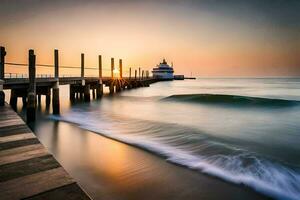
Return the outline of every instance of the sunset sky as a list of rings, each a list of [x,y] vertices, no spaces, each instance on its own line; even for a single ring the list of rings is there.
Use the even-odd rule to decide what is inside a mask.
[[[7,48],[7,61],[27,63],[27,50],[32,47],[36,53],[38,63],[49,64],[53,63],[53,48],[60,49],[61,64],[80,66],[80,53],[86,53],[86,66],[97,67],[97,55],[103,55],[104,67],[109,70],[111,57],[123,59],[124,67],[142,67],[146,69],[151,69],[164,57],[170,62],[174,62],[175,74],[181,74],[201,76],[300,76],[300,1],[296,0],[230,0],[226,1],[220,0],[155,0],[151,1],[127,0],[50,0],[0,0],[0,45]],[[9,67],[10,72],[25,72],[26,68],[20,67],[16,68]],[[49,69],[42,69],[41,73],[50,73]],[[61,74],[70,72],[63,70]],[[71,73],[80,73],[76,70]],[[106,70],[105,75],[109,74]]]

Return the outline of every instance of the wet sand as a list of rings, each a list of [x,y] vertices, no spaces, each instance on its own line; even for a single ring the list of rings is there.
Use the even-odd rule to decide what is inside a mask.
[[[247,199],[268,199],[246,187],[239,185],[235,185],[221,180],[168,162],[164,159],[158,156],[135,147],[110,139],[104,137],[96,133],[84,130],[75,125],[64,122],[56,122],[41,118],[34,126],[34,132],[41,141],[54,155],[63,166],[93,199],[103,199],[108,200],[129,199],[133,200],[142,199],[146,200],[161,199]]]

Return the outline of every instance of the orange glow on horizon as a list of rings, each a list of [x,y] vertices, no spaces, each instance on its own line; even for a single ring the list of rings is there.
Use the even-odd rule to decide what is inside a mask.
[[[194,8],[172,5],[149,3],[139,3],[124,5],[106,3],[100,4],[93,3],[83,6],[74,6],[66,8],[57,9],[54,16],[52,9],[45,10],[37,16],[29,18],[25,21],[16,22],[0,30],[1,39],[0,43],[7,48],[6,60],[15,62],[26,63],[27,59],[28,49],[33,48],[37,56],[37,63],[48,64],[53,64],[53,49],[59,48],[60,64],[70,66],[80,66],[80,53],[85,53],[86,59],[86,66],[98,68],[98,55],[102,55],[103,61],[103,76],[110,76],[110,57],[124,58],[123,74],[127,77],[130,66],[133,70],[140,67],[146,70],[150,70],[165,57],[169,63],[174,62],[175,73],[188,75],[192,72],[197,76],[287,76],[300,75],[300,59],[296,52],[300,52],[300,41],[289,35],[285,35],[283,30],[278,31],[268,24],[260,23],[253,24],[244,22],[237,19],[204,11],[200,12]],[[26,73],[28,69],[19,67],[7,67],[7,71],[14,73]],[[61,74],[80,74],[80,69],[69,70],[61,69]],[[38,68],[38,73],[52,74],[53,69]],[[86,70],[87,75],[96,74],[94,70]]]

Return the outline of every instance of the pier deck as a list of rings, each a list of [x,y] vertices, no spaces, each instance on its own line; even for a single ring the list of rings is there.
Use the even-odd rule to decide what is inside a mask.
[[[7,104],[4,106],[0,106],[0,190],[0,200],[28,199],[32,200],[45,199],[66,199],[70,200],[77,199],[89,200],[90,198],[70,176],[49,152],[44,147],[20,117]]]

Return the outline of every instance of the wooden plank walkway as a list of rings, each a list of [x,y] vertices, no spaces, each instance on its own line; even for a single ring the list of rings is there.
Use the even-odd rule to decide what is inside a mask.
[[[23,121],[8,105],[0,107],[0,200],[15,200],[20,199],[39,200],[43,199],[54,200],[60,199],[73,200],[77,199],[90,200],[90,198],[68,174],[63,168],[45,148]]]

